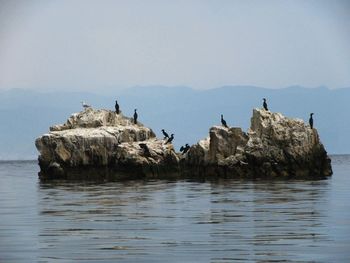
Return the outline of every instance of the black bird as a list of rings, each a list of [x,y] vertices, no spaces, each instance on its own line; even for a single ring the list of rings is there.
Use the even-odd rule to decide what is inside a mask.
[[[311,128],[312,130],[313,128],[313,114],[315,113],[310,113],[309,123]]]
[[[169,138],[169,136],[167,132],[166,133],[164,129],[161,130],[164,136],[164,139]]]
[[[117,101],[116,99],[115,104],[115,110],[118,115],[120,111],[118,102]]]
[[[190,148],[191,147],[187,144],[186,144],[183,150],[183,154],[185,154]]]
[[[221,114],[221,123],[224,127],[228,128],[226,121],[223,119],[223,114]]]
[[[267,111],[268,111],[267,102],[266,103],[266,98],[263,98],[263,108]]]
[[[166,142],[166,144],[167,144],[172,142],[174,138],[174,134],[171,134],[171,135]]]
[[[134,124],[137,124],[137,117],[138,119],[137,108],[136,110],[135,108],[133,117],[134,121]]]
[[[180,149],[180,151],[183,155],[185,152],[186,146],[187,144],[185,146],[181,146]]]
[[[180,148],[180,152],[181,150],[182,154],[185,154],[190,148],[190,147],[187,143],[184,148],[184,146],[181,146]]]

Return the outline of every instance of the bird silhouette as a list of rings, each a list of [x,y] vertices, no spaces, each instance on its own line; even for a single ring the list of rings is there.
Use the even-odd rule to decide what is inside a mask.
[[[311,128],[312,130],[313,128],[313,123],[314,125],[313,117],[314,113],[310,113],[309,124]]]
[[[268,106],[267,105],[266,98],[263,98],[263,107],[267,112],[268,110]]]
[[[133,117],[134,121],[134,124],[137,124],[137,117],[138,119],[137,108],[136,110],[135,108]]]
[[[82,106],[85,110],[86,109],[91,107],[91,105],[89,105],[83,101],[81,101]]]
[[[120,111],[119,105],[116,99],[115,104],[115,110],[118,115]]]
[[[226,121],[223,119],[223,114],[221,114],[221,123],[224,127],[228,128]]]
[[[174,138],[174,134],[171,134],[171,135],[166,142],[166,144],[167,144],[172,142]]]
[[[187,152],[189,152],[187,151],[191,148],[190,147],[187,143],[184,148],[183,146],[182,154],[185,154]]]
[[[163,129],[161,130],[164,136],[164,139],[169,138],[169,136],[167,132]]]

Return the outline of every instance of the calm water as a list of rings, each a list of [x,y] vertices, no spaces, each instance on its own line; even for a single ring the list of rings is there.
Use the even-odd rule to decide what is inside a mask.
[[[334,175],[331,179],[320,181],[243,181],[229,180],[210,182],[170,181],[141,181],[100,183],[84,182],[62,182],[41,183],[37,177],[38,168],[35,162],[0,162],[0,262],[215,262],[350,262],[350,156],[336,156],[332,158]]]

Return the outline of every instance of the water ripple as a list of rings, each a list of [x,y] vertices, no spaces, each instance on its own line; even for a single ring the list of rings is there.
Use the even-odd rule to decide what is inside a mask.
[[[190,181],[140,181],[118,182],[71,182],[67,181],[39,182],[36,178],[37,167],[35,163],[0,163],[0,261],[11,262],[222,262],[349,262],[350,226],[350,206],[348,200],[350,158],[346,156],[345,160],[335,159],[335,173],[332,179],[323,181],[263,181],[223,180],[202,182]]]

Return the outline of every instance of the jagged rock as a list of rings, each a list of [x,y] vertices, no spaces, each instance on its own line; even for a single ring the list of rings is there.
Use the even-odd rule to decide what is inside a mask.
[[[209,130],[210,137],[209,154],[210,162],[214,163],[226,158],[232,156],[236,155],[237,149],[238,147],[246,145],[248,140],[248,136],[243,132],[241,128],[228,128],[220,126],[214,126]]]
[[[254,109],[251,121],[251,126],[247,134],[243,132],[240,128],[229,128],[214,126],[209,130],[210,138],[205,140],[210,147],[202,147],[202,142],[192,146],[186,160],[181,162],[186,166],[187,173],[210,176],[219,175],[227,177],[263,177],[304,178],[308,177],[323,178],[332,175],[330,160],[320,140],[316,129],[312,129],[301,120],[288,118],[279,113],[273,113],[269,111]],[[204,163],[205,168],[196,165]]]
[[[202,166],[209,162],[210,162],[209,153],[210,142],[210,138],[209,137],[200,141],[196,144],[192,146],[185,156],[184,155],[185,159],[181,161],[186,164],[190,163],[192,165],[196,167],[198,166]]]
[[[171,171],[176,170],[176,165],[178,162],[178,158],[171,144],[165,145],[163,140],[157,140],[153,131],[139,123],[134,125],[132,120],[114,112],[106,110],[95,110],[88,107],[85,111],[74,114],[69,118],[65,124],[53,126],[48,134],[45,134],[36,140],[36,147],[40,153],[39,160],[39,164],[41,169],[40,176],[44,178],[53,177],[72,177],[71,174],[77,175],[79,169],[87,174],[90,170],[101,176],[100,170],[103,174],[108,170],[110,174],[115,175],[119,170],[124,171],[136,172],[141,177],[147,174],[153,175],[155,169],[167,171],[165,167],[170,163],[174,164]],[[141,143],[150,151],[146,154],[144,148],[139,147]]]
[[[332,174],[330,160],[320,140],[316,129],[312,129],[301,120],[288,118],[280,114],[254,108],[250,128],[246,134],[241,128],[216,126],[210,128],[209,136],[191,147],[185,155],[175,153],[172,144],[165,144],[164,140],[157,139],[153,131],[139,123],[134,125],[131,119],[107,110],[96,110],[89,108],[81,112],[73,114],[65,124],[51,127],[49,133],[42,136],[36,140],[36,146],[40,153],[39,162],[41,170],[39,175],[43,178],[126,178],[137,178],[192,177],[209,177],[250,178],[267,177],[290,178],[324,178]]]
[[[82,128],[95,128],[105,126],[130,126],[133,124],[133,120],[122,115],[122,113],[116,114],[115,112],[107,110],[96,110],[90,107],[84,110],[84,111],[77,113],[72,114],[65,123],[61,125],[57,125],[50,127],[50,131],[60,131],[69,129]],[[137,126],[144,126],[140,123],[138,123]]]

